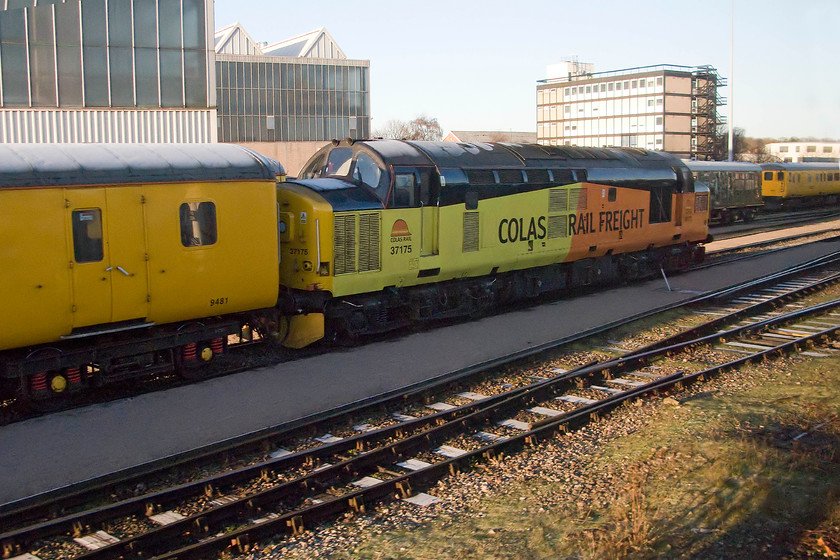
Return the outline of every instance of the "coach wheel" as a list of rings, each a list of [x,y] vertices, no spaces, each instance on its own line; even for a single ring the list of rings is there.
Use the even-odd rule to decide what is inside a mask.
[[[177,372],[182,378],[192,380],[203,378],[210,373],[210,364],[213,362],[216,355],[222,353],[223,343],[222,339],[215,339],[211,341],[187,344],[180,349],[180,354],[177,364]]]
[[[38,412],[52,412],[66,408],[71,401],[70,383],[66,375],[61,371],[36,373],[27,377],[26,382],[28,386],[23,398],[25,407]]]
[[[752,222],[755,218],[755,212],[753,209],[749,209],[744,211],[743,218],[744,222],[747,223]]]

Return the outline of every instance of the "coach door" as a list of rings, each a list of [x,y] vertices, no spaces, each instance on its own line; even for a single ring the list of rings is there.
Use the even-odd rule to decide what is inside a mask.
[[[419,168],[420,183],[419,188],[419,197],[421,208],[421,256],[430,256],[439,254],[439,184],[438,175],[433,168]]]
[[[73,284],[73,328],[146,318],[148,308],[148,280],[142,191],[142,187],[120,187],[67,190],[67,203],[70,216],[71,261]]]

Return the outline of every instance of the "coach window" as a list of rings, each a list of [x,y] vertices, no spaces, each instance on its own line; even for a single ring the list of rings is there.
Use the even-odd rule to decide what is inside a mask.
[[[617,197],[617,189],[614,187],[612,187],[608,189],[608,201],[611,202],[615,202]]]
[[[180,228],[182,245],[186,247],[195,247],[215,244],[217,240],[217,225],[215,204],[211,202],[192,202],[180,204]]]
[[[76,263],[98,262],[104,259],[101,213],[100,209],[89,209],[72,211],[72,222],[74,253]]]

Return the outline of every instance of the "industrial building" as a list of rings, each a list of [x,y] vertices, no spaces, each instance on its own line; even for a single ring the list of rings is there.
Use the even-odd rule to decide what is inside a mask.
[[[667,151],[684,158],[709,159],[713,156],[718,126],[723,122],[716,109],[725,102],[717,90],[726,84],[712,66],[691,67],[668,65],[648,66],[605,72],[594,72],[591,64],[567,61],[548,68],[548,78],[537,82],[537,141],[543,145],[604,146],[621,146]]]
[[[211,142],[216,140],[215,81],[213,69],[213,0],[110,0],[6,0],[0,2],[0,142]]]
[[[369,60],[349,60],[325,28],[272,44],[254,42],[238,23],[214,33],[213,1],[207,0],[0,0],[0,142],[232,142],[245,144],[282,161],[292,173],[325,142],[333,138],[370,136]]]
[[[370,136],[370,117],[369,60],[349,60],[325,28],[272,44],[255,42],[242,26],[237,23],[215,32],[215,67],[219,141],[243,144],[283,162],[291,173],[295,173],[310,155],[332,138],[361,138]]]

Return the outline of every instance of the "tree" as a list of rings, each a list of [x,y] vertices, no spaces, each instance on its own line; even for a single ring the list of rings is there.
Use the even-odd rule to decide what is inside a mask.
[[[430,118],[425,115],[421,115],[411,121],[389,120],[383,128],[375,131],[374,136],[384,138],[412,140],[423,140],[438,141],[442,139],[442,130],[436,118]]]

